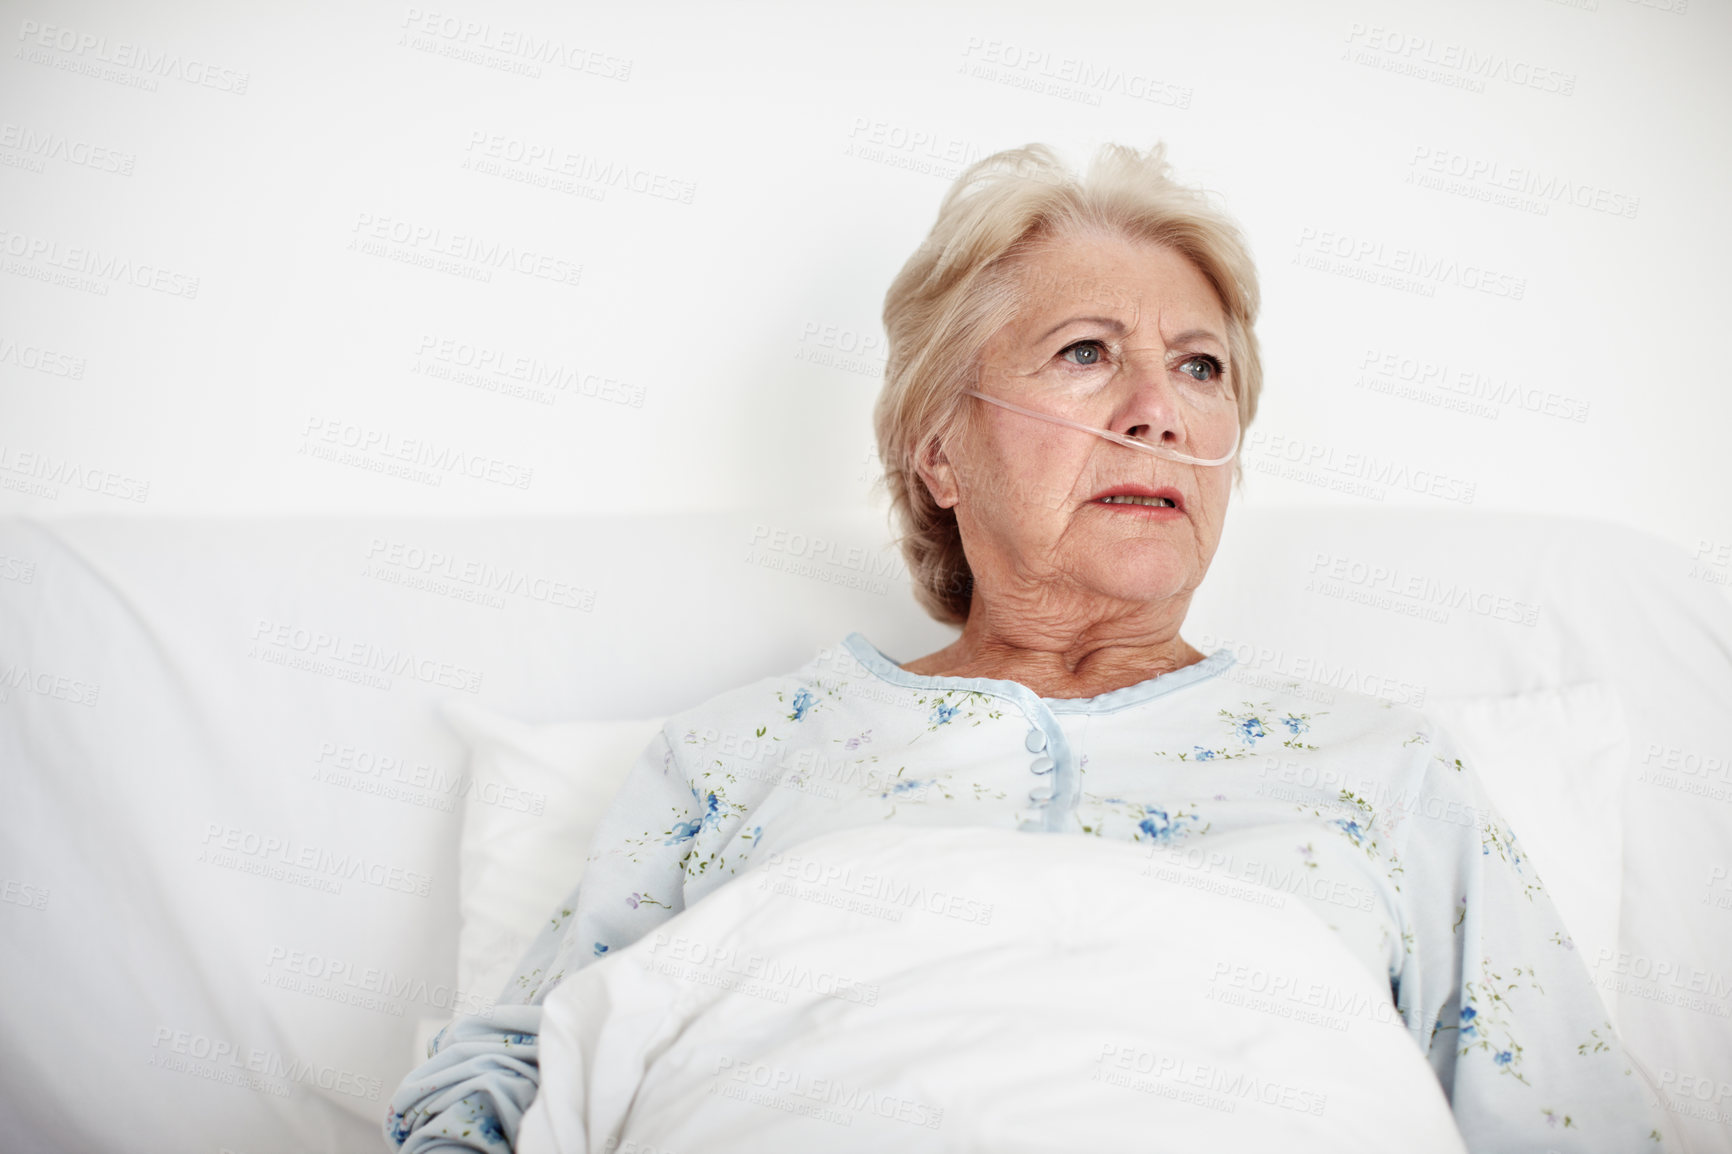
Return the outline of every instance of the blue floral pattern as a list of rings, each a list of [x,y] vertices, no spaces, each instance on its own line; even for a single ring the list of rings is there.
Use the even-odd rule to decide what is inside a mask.
[[[1250,701],[1233,679],[1208,675],[1139,698],[1137,688],[1062,710],[1017,687],[988,691],[975,682],[901,674],[856,646],[851,657],[824,656],[796,673],[739,688],[671,721],[642,757],[594,836],[583,882],[547,922],[493,1011],[456,1022],[434,1042],[434,1061],[459,1039],[472,1057],[425,1067],[402,1084],[383,1119],[391,1142],[414,1153],[422,1142],[508,1154],[492,1111],[526,1099],[512,1079],[534,1079],[532,1051],[540,1002],[565,976],[588,965],[619,965],[628,946],[751,866],[760,851],[785,850],[829,831],[882,822],[1043,829],[1145,844],[1153,856],[1220,857],[1237,881],[1326,896],[1319,912],[1369,963],[1388,967],[1392,1005],[1429,1056],[1459,1121],[1503,1133],[1510,1148],[1543,1149],[1563,1132],[1594,1135],[1597,1149],[1658,1148],[1639,1085],[1582,962],[1513,832],[1495,813],[1461,751],[1421,713],[1389,702],[1292,682]],[[1448,804],[1435,810],[1479,815],[1467,825],[1429,818],[1416,796]],[[485,1088],[451,1105],[443,1093],[468,1078]]]
[[[1158,843],[1170,842],[1187,831],[1187,827],[1195,825],[1198,819],[1194,814],[1178,814],[1170,816],[1166,810],[1156,806],[1144,806],[1144,817],[1138,824],[1138,840],[1148,839]]]
[[[1482,969],[1483,980],[1469,980],[1463,984],[1463,1000],[1458,1013],[1459,1054],[1465,1056],[1477,1049],[1489,1057],[1492,1069],[1525,1084],[1529,1081],[1522,1068],[1523,1047],[1517,1039],[1513,1017],[1511,995],[1524,985],[1544,995],[1532,968],[1514,966],[1507,979],[1488,968]]]
[[[912,699],[914,705],[928,709],[926,732],[933,733],[959,719],[973,728],[987,722],[1004,718],[1003,702],[991,695],[977,691],[950,690],[935,694],[916,694]],[[910,740],[922,735],[912,735]]]
[[[1154,756],[1181,761],[1212,761],[1241,759],[1257,754],[1259,743],[1284,730],[1287,736],[1279,742],[1281,748],[1310,751],[1316,748],[1298,739],[1312,727],[1312,714],[1278,710],[1268,700],[1260,703],[1241,701],[1237,710],[1222,708],[1216,713],[1226,730],[1227,741],[1217,744],[1193,744],[1190,749],[1174,753],[1157,750]]]

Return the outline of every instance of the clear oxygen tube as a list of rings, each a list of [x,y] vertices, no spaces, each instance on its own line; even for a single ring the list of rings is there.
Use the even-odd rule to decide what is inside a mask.
[[[1087,424],[1037,410],[1024,407],[970,388],[965,390],[967,394],[1014,412],[1062,426],[1089,433],[1116,444],[1145,452],[1180,463],[1211,467],[1225,465],[1233,461],[1239,453],[1240,437],[1236,417],[1233,422],[1231,449],[1223,456],[1209,458],[1194,456],[1159,443],[1116,433]]]

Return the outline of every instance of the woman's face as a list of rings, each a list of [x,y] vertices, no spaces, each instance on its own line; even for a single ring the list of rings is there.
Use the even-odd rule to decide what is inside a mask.
[[[1215,554],[1229,497],[1232,465],[1202,466],[1178,462],[967,397],[963,403],[974,406],[968,431],[922,470],[937,503],[954,508],[978,598],[1004,601],[1056,615],[1115,616],[1166,601],[1181,614]],[[1094,234],[1066,238],[1022,259],[1016,269],[1023,300],[1017,316],[990,339],[980,359],[979,392],[1182,450],[1197,436],[1196,389],[1226,365],[1224,389],[1236,385],[1227,355],[1225,314],[1211,285],[1190,262],[1169,248],[1144,241]],[[1173,508],[1101,499],[1128,490],[1172,498]]]

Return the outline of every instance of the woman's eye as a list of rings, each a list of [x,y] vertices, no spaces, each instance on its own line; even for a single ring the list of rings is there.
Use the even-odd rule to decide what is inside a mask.
[[[1104,349],[1099,341],[1085,340],[1067,347],[1059,355],[1074,364],[1085,366],[1090,366],[1100,363]],[[1075,357],[1070,356],[1074,353]]]
[[[1206,355],[1200,355],[1189,358],[1180,364],[1180,370],[1200,382],[1208,383],[1219,379],[1222,372],[1222,365],[1216,358]],[[1193,371],[1194,368],[1203,370],[1201,372]]]

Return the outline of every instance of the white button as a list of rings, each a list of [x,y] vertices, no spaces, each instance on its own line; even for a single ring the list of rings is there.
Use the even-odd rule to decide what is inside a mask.
[[[1045,774],[1051,772],[1054,767],[1054,761],[1049,757],[1042,757],[1031,763],[1031,771],[1036,774]]]
[[[1026,748],[1031,752],[1039,752],[1047,747],[1047,736],[1039,729],[1032,729],[1028,735],[1025,742]]]
[[[1053,794],[1050,789],[1037,789],[1031,791],[1028,796],[1031,802],[1040,803],[1044,803],[1048,801],[1052,798]]]

